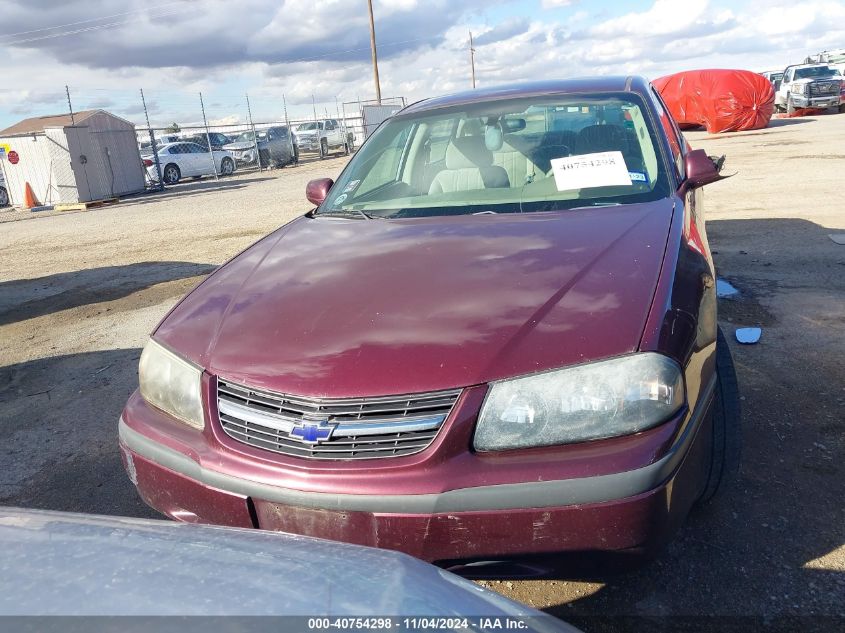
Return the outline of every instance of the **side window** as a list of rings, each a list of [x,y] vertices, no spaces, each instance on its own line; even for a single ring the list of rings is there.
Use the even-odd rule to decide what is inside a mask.
[[[182,144],[178,144],[173,146],[170,148],[170,154],[184,154],[185,152],[185,146]]]
[[[322,121],[318,123],[318,128],[321,130],[325,129],[324,128],[324,124]]]
[[[412,126],[405,126],[400,133],[385,143],[383,149],[377,154],[374,162],[363,180],[358,187],[354,197],[361,197],[382,186],[399,180],[400,176],[399,171],[402,164],[402,157],[409,142]]]
[[[270,129],[267,135],[268,141],[272,141],[276,139],[277,135],[275,129]]]
[[[680,133],[674,121],[671,117],[659,93],[652,86],[652,94],[656,107],[658,116],[669,143],[670,148],[675,166],[676,174],[681,180],[685,178],[684,160]]]

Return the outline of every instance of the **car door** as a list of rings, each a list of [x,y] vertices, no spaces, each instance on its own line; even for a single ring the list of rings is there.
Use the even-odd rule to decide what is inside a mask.
[[[790,68],[785,71],[779,90],[777,94],[777,102],[780,104],[785,104],[787,99],[787,94],[789,90],[789,85],[792,80],[794,70]]]
[[[199,164],[197,160],[198,152],[197,154],[196,148],[202,149],[199,145],[192,143],[183,143],[179,145],[180,149],[180,159],[183,166],[181,169],[183,176],[194,176],[199,175]]]
[[[187,148],[185,143],[177,143],[170,146],[167,151],[168,155],[165,162],[172,163],[177,165],[182,176],[188,176],[192,175],[191,168],[191,162],[187,153]]]
[[[269,154],[272,161],[282,161],[280,128],[270,128],[267,133],[268,147]]]
[[[219,155],[214,157],[205,147],[195,143],[189,144],[189,154],[194,165],[194,176],[214,174],[218,168],[215,162],[219,159]]]

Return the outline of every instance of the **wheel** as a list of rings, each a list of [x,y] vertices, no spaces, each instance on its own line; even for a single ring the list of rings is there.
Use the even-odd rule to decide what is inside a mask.
[[[344,143],[344,153],[348,156],[350,152],[350,148],[348,143]]]
[[[165,184],[172,185],[178,183],[181,177],[181,173],[179,167],[174,164],[167,164],[164,169],[162,178]]]
[[[328,147],[327,140],[325,139],[321,139],[320,146],[320,158],[326,158],[328,153]]]
[[[786,110],[786,111],[789,115],[794,113],[796,108],[795,107],[791,95],[787,95]]]
[[[0,187],[0,207],[5,207],[9,205],[9,198],[8,193],[5,187]]]
[[[221,175],[228,176],[234,174],[235,168],[234,161],[230,158],[224,157],[221,162]]]
[[[265,150],[259,150],[259,166],[261,167],[270,166],[270,158],[269,151]]]
[[[841,113],[845,113],[845,103],[843,103],[838,106],[838,112]]]
[[[716,355],[716,368],[717,378],[712,407],[712,441],[709,472],[706,485],[702,494],[698,501],[698,505],[705,505],[732,483],[739,473],[742,441],[740,401],[735,370],[730,350],[720,327],[717,332]]]

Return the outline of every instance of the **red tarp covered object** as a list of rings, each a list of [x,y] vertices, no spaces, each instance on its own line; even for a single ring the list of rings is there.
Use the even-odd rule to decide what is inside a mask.
[[[772,85],[765,77],[749,71],[716,69],[688,71],[662,77],[653,81],[675,119],[681,127],[703,125],[711,133],[759,129],[766,127],[773,114],[775,92]]]

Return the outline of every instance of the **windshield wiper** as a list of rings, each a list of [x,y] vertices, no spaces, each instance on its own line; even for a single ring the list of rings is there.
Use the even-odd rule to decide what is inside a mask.
[[[348,218],[358,216],[366,220],[373,220],[375,217],[359,209],[355,209],[350,211],[324,211],[315,213],[313,217],[344,217]],[[379,219],[384,219],[380,217]]]

